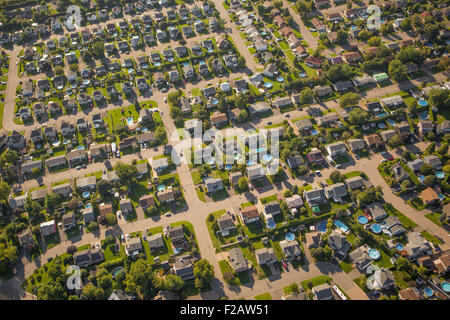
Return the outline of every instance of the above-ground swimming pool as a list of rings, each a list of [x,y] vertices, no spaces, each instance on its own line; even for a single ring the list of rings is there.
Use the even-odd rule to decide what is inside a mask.
[[[378,122],[378,128],[382,129],[387,127],[386,126],[384,123],[380,122],[379,124]]]
[[[423,182],[425,178],[425,176],[423,175],[418,175],[418,180],[419,178],[420,182]]]
[[[395,124],[395,123],[392,119],[388,119],[385,121],[387,121],[389,125],[394,126]]]
[[[314,135],[318,135],[319,133],[316,129],[312,129],[314,130],[311,130],[311,134]]]
[[[343,232],[347,232],[349,229],[342,221],[338,220],[336,220],[334,224],[336,224],[334,225],[343,231]]]
[[[366,217],[362,215],[359,215],[357,219],[360,224],[364,224],[363,225],[368,223],[368,221],[367,217]]]
[[[377,114],[376,117],[383,117],[389,115],[386,113],[379,113],[381,114]]]
[[[295,240],[295,234],[292,233],[292,232],[288,232],[290,233],[287,233],[285,237],[287,239],[285,240],[291,241]]]
[[[404,248],[403,244],[399,243],[397,244],[395,245],[397,246],[395,246],[397,250],[401,251],[405,249]]]
[[[264,85],[265,88],[272,88],[273,84],[269,82],[265,82]]]
[[[274,229],[276,227],[276,223],[272,220],[271,220],[267,222],[267,225],[268,229]]]
[[[369,257],[373,259],[374,260],[376,260],[380,258],[380,256],[381,256],[379,251],[375,249],[369,249],[368,253]]]
[[[381,232],[382,229],[380,225],[375,223],[371,225],[370,228],[370,229],[372,232],[377,234]]]
[[[428,106],[428,102],[424,99],[419,99],[418,102],[419,106],[423,106],[422,107]]]
[[[443,282],[441,285],[442,289],[446,292],[450,292],[450,283],[446,282]]]
[[[85,149],[83,145],[81,145],[77,147],[77,150],[84,150]]]
[[[277,82],[281,82],[280,83],[284,82],[284,78],[280,76],[280,77],[277,78]]]
[[[432,297],[434,294],[434,292],[431,288],[427,287],[424,289],[424,294],[429,297]]]
[[[440,179],[444,179],[445,177],[445,173],[441,171],[437,171],[439,172],[436,172],[436,177]]]
[[[165,185],[158,185],[157,188],[158,191],[161,192],[165,190]]]
[[[176,255],[177,254],[181,252],[180,251],[178,248],[174,248],[173,251]]]
[[[87,191],[82,194],[83,198],[88,198],[90,196],[90,192]]]
[[[133,123],[133,118],[131,117],[127,117],[126,121],[127,119],[127,125],[132,125]]]
[[[217,105],[219,103],[219,99],[215,98],[211,100],[211,102],[213,105]]]
[[[300,77],[304,78],[305,76],[306,78],[306,73],[300,73],[300,75],[299,73]]]

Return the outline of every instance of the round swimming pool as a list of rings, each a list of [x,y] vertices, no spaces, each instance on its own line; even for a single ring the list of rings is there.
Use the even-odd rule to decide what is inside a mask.
[[[177,254],[181,252],[180,251],[178,248],[174,248],[173,251],[176,255]]]
[[[87,191],[83,193],[82,196],[84,198],[88,198],[90,196],[90,192]]]
[[[272,156],[269,154],[267,154],[263,156],[263,161],[268,162],[270,162],[272,160]]]
[[[219,100],[215,98],[214,99],[213,98],[211,102],[213,105],[217,105],[219,102]]]
[[[423,99],[419,99],[418,102],[419,106],[426,107],[424,106],[428,106],[428,102],[427,101]]]
[[[256,164],[252,161],[248,161],[247,164],[247,166],[252,166]]]
[[[382,227],[378,224],[375,223],[371,225],[370,228],[372,232],[376,234],[380,233],[382,228],[380,228]]]
[[[158,185],[157,188],[158,191],[161,192],[165,190],[165,185]]]
[[[272,88],[273,84],[269,82],[265,82],[264,85],[264,87],[270,89],[268,88]]]
[[[376,260],[380,258],[380,252],[378,250],[374,249],[369,249],[368,253],[369,257],[373,259],[374,260]]]
[[[84,150],[85,149],[83,145],[81,145],[77,147],[77,150]]]
[[[404,248],[403,244],[399,243],[397,244],[395,245],[397,246],[395,246],[397,250],[401,251],[405,249]]]
[[[434,294],[434,292],[431,288],[427,287],[424,289],[424,294],[429,297],[432,297]]]
[[[91,203],[87,203],[85,207],[86,208],[91,208],[92,206],[92,204]]]
[[[357,219],[360,224],[364,224],[363,225],[368,223],[368,221],[367,217],[366,217],[362,215],[360,215]]]
[[[285,237],[287,239],[285,240],[291,241],[295,240],[295,234],[292,233],[292,232],[288,232],[290,233],[287,233]]]
[[[274,229],[276,227],[276,223],[273,221],[269,221],[267,224],[268,229]]]
[[[315,129],[314,128],[311,132],[312,135],[317,135],[320,133]]]
[[[277,78],[277,82],[281,82],[280,83],[284,82],[284,78],[280,76],[280,77]]]
[[[305,76],[306,78],[306,73],[300,73],[300,75],[299,73],[300,77],[304,78]]]
[[[439,172],[436,172],[436,177],[440,179],[444,179],[445,177],[445,173],[441,171],[437,171]]]
[[[443,282],[441,285],[442,289],[446,292],[450,292],[450,283],[446,282]]]

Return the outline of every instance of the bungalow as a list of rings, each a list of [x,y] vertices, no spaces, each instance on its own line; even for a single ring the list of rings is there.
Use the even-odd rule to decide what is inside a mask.
[[[36,145],[42,143],[43,139],[43,134],[41,128],[36,128],[30,131],[29,139]]]
[[[433,188],[429,187],[428,187],[420,193],[420,196],[426,205],[430,205],[434,203],[439,200],[438,194],[437,193]]]
[[[294,241],[283,240],[279,242],[280,247],[286,259],[291,260],[298,258],[302,253],[302,251],[298,242],[299,241],[294,240]]]
[[[11,209],[22,208],[24,208],[28,198],[28,193],[26,193],[23,195],[14,197],[10,196],[9,195],[8,202],[8,203]]]
[[[76,252],[73,255],[74,264],[80,267],[85,267],[104,261],[104,256],[101,248],[92,248],[88,249]]]
[[[273,63],[271,63],[267,65],[263,72],[263,75],[270,78],[274,77],[277,73],[278,67]]]
[[[194,268],[190,260],[186,257],[175,257],[175,262],[173,266],[172,271],[174,274],[179,276],[185,281],[195,278],[194,273]]]
[[[429,156],[425,156],[423,159],[425,163],[430,165],[434,170],[441,170],[442,168],[442,163],[440,159],[440,158],[435,155],[427,155]]]
[[[208,178],[210,179],[206,179],[205,182],[204,181],[208,193],[210,193],[218,191],[223,189],[223,187],[222,180],[218,178]]]
[[[137,136],[136,137],[138,143],[142,145],[143,144],[145,143],[152,144],[156,142],[157,142],[156,138],[154,133],[149,131],[149,132],[144,133]]]
[[[134,136],[130,137],[128,137],[123,139],[123,140],[119,142],[119,150],[121,151],[128,148],[136,148],[137,146],[137,138]]]
[[[247,175],[250,181],[251,182],[257,179],[261,178],[265,176],[265,172],[263,168],[260,164],[255,164],[255,165],[248,167],[247,168]]]
[[[325,191],[322,187],[317,189],[309,190],[304,192],[304,196],[307,203],[311,206],[323,204],[327,202],[326,197]]]
[[[316,121],[320,126],[329,126],[333,124],[338,122],[340,120],[338,114],[334,112],[326,114],[325,115],[317,118]]]
[[[276,107],[281,108],[292,105],[292,101],[290,97],[281,97],[283,98],[278,98],[274,100],[274,103]]]
[[[340,13],[338,12],[332,12],[334,13],[330,13],[326,15],[327,22],[328,21],[333,22],[338,21],[342,21],[343,19]]]
[[[387,130],[380,132],[380,135],[383,141],[385,142],[389,142],[392,137],[396,135],[396,132],[393,130]]]
[[[64,230],[68,230],[76,226],[76,223],[75,212],[72,211],[72,212],[66,214],[62,216],[62,223]]]
[[[386,211],[380,203],[376,202],[369,204],[367,207],[374,221],[379,222],[385,219],[388,215]]]
[[[45,237],[46,236],[53,234],[57,232],[57,229],[55,220],[51,220],[51,221],[44,222],[40,224],[40,227],[41,235]]]
[[[331,87],[332,86],[327,85],[325,86],[316,86],[315,85],[314,90],[317,96],[321,97],[324,96],[331,94],[333,91]]]
[[[370,287],[374,290],[387,290],[392,288],[396,286],[395,282],[395,278],[393,272],[387,269],[382,268],[380,269],[376,269],[374,273],[368,280],[368,283],[370,280]]]
[[[246,224],[259,221],[260,218],[258,210],[256,205],[252,205],[244,208],[240,211],[240,216],[245,225]]]
[[[303,159],[300,154],[295,154],[295,155],[287,157],[286,161],[289,168],[294,169],[298,168],[301,165],[305,163]]]
[[[30,193],[30,197],[32,201],[34,201],[43,202],[45,199],[47,195],[47,189],[39,189],[35,190]]]
[[[333,84],[333,88],[337,91],[346,91],[352,88],[353,87],[353,83],[350,81],[339,81]]]
[[[23,173],[29,173],[33,172],[33,169],[38,168],[36,169],[41,170],[42,168],[42,161],[40,160],[29,160],[27,161],[22,163],[21,169]]]
[[[402,97],[399,95],[395,95],[390,97],[380,99],[381,102],[384,106],[389,107],[395,107],[400,106],[404,102]]]
[[[98,158],[102,156],[106,156],[111,153],[111,148],[110,144],[106,143],[104,144],[94,144],[90,146],[90,151],[89,149],[90,156],[94,159]]]
[[[60,166],[66,165],[67,163],[67,161],[65,155],[59,155],[61,156],[56,156],[45,160],[45,164],[48,168],[50,170]]]
[[[319,32],[321,32],[321,33],[326,31],[326,29],[323,23],[316,17],[315,17],[310,20],[312,21],[310,21],[314,28]],[[328,0],[322,0],[327,3],[328,3]]]
[[[419,171],[422,166],[423,166],[424,162],[422,159],[418,158],[417,159],[407,162],[407,166],[414,172],[415,172]]]
[[[224,125],[228,122],[228,118],[226,114],[224,113],[220,113],[212,115],[211,116],[210,118],[212,123],[215,127],[219,127]]]
[[[310,67],[313,68],[321,68],[322,64],[322,59],[311,56],[308,56],[310,57],[305,58],[305,64]]]
[[[368,266],[372,265],[372,260],[369,256],[368,253],[369,247],[367,244],[363,244],[365,245],[359,247],[353,251],[349,254],[350,259],[358,270],[362,273],[364,273]]]
[[[181,247],[185,246],[186,242],[186,238],[184,232],[183,225],[179,225],[174,227],[169,227],[167,228],[168,234],[168,238],[171,240],[174,247]]]
[[[27,228],[17,235],[18,240],[20,245],[24,248],[28,250],[33,250],[35,247],[36,243],[34,239],[33,233],[32,233],[30,228]]]
[[[326,145],[325,147],[328,153],[331,157],[334,157],[338,155],[346,153],[347,149],[347,148],[344,142],[337,142]]]
[[[325,193],[328,199],[331,199],[336,202],[340,202],[342,201],[342,197],[344,197],[348,194],[347,187],[341,182],[342,183],[338,183],[325,187]]]
[[[110,183],[114,185],[115,184],[119,182],[120,180],[116,172],[116,171],[112,170],[114,171],[108,171],[102,175],[102,179],[109,182]]]
[[[316,162],[316,163],[324,161],[323,160],[323,156],[321,152],[318,148],[312,148],[310,152],[307,153],[307,157],[309,162],[312,163]]]
[[[358,52],[347,52],[349,53],[344,53],[342,56],[345,62],[349,63],[349,64],[357,62],[361,60],[362,58],[361,54]]]
[[[161,248],[165,248],[166,245],[162,234],[161,233],[157,233],[148,237],[147,242],[148,240],[150,250],[151,252],[155,252],[157,250]]]
[[[88,177],[80,178],[76,179],[76,187],[82,190],[82,191],[95,190],[96,186],[96,177],[94,176],[90,176]]]
[[[347,185],[348,189],[353,190],[359,189],[365,186],[364,181],[361,176],[356,176],[344,180],[345,184]]]
[[[314,296],[314,300],[333,300],[333,296],[330,285],[328,283],[324,283],[320,285],[318,285],[312,288],[312,292]]]
[[[11,135],[9,138],[8,143],[8,147],[13,150],[22,150],[25,146],[26,142],[24,137],[22,134],[15,130],[13,130]]]
[[[148,162],[151,165],[152,169],[156,171],[158,173],[160,173],[167,169],[169,166],[169,164],[167,158],[163,157],[165,158],[154,159],[153,157],[152,160]]]
[[[132,212],[133,212],[133,205],[130,199],[124,198],[120,200],[119,204],[121,213],[126,216],[127,215]]]
[[[162,203],[170,203],[175,201],[175,197],[174,193],[172,189],[167,189],[163,191],[157,193],[157,199]]]
[[[273,248],[262,248],[255,251],[256,260],[259,265],[269,265],[274,263],[278,261],[278,260],[275,253]]]
[[[409,175],[403,167],[398,163],[395,163],[391,168],[392,172],[394,173],[394,177],[396,178],[399,183],[407,179],[409,179]]]
[[[69,197],[72,192],[72,188],[69,182],[67,183],[65,183],[52,187],[52,192],[59,195],[63,197]]]
[[[303,206],[303,200],[300,195],[296,194],[293,194],[292,196],[285,199],[288,207],[289,208],[291,212],[295,214],[299,209],[299,208]]]
[[[151,194],[147,195],[143,195],[143,196],[139,198],[139,204],[145,211],[148,207],[152,206],[155,206],[155,200],[153,195]]]
[[[67,159],[69,163],[70,166],[73,167],[77,164],[85,160],[86,160],[87,156],[86,152],[83,148],[83,150],[73,150],[67,153]]]
[[[217,222],[222,236],[228,236],[230,232],[231,232],[236,229],[236,227],[230,214],[227,213],[217,219]]]
[[[267,112],[271,110],[269,103],[262,101],[264,102],[257,102],[250,105],[249,104],[249,109],[250,115],[261,114]]]
[[[137,238],[131,238],[126,242],[125,247],[125,253],[129,256],[135,257],[136,256],[141,252],[143,251],[143,249],[140,237],[135,237]]]
[[[230,264],[234,271],[235,272],[237,273],[246,271],[248,268],[247,260],[245,258],[242,251],[240,247],[234,247],[228,251]]]
[[[408,242],[405,246],[405,249],[407,253],[409,258],[414,259],[420,258],[420,257],[433,254],[432,253],[432,248],[430,242],[424,239],[420,233],[416,232],[411,232],[407,234],[407,238]]]

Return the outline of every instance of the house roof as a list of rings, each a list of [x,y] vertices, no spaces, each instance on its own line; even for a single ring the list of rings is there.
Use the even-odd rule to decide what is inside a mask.
[[[249,206],[242,209],[241,212],[242,217],[246,219],[252,219],[260,216],[256,205],[251,205],[253,206]]]
[[[433,188],[429,187],[422,191],[420,195],[422,199],[426,202],[431,202],[439,199],[437,192],[433,189]]]

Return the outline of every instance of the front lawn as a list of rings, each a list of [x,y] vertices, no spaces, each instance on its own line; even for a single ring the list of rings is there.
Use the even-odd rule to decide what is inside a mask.
[[[265,293],[260,295],[258,295],[254,297],[256,301],[257,300],[272,300],[272,298],[269,292]]]
[[[443,226],[442,222],[439,219],[439,218],[441,215],[441,214],[435,212],[427,214],[424,216],[433,222],[437,225],[441,227]]]
[[[314,278],[300,282],[305,290],[306,291],[310,290],[310,286],[309,288],[308,284],[312,284],[311,288],[312,288],[325,283],[329,283],[333,280],[330,277],[326,276],[319,276]]]
[[[428,231],[425,230],[421,232],[421,234],[423,237],[425,239],[431,242],[435,245],[441,245],[442,243],[441,241],[428,232]]]

